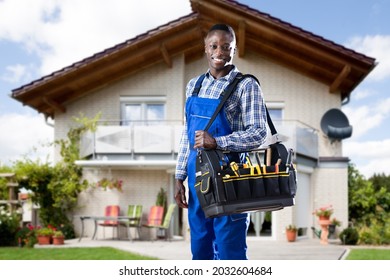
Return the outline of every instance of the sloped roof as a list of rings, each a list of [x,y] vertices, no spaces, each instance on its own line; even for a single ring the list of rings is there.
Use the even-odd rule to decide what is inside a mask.
[[[186,64],[202,57],[204,48],[203,39],[209,27],[218,22],[223,22],[230,25],[235,29],[237,37],[238,55],[243,58],[248,51],[252,51],[329,86],[329,93],[341,93],[342,100],[348,96],[351,92],[370,72],[375,66],[375,59],[361,54],[283,21],[268,14],[258,11],[234,1],[222,0],[190,0],[193,13],[173,21],[98,53],[16,89],[11,92],[13,98],[47,116],[54,118],[57,112],[66,112],[66,104],[79,98],[100,87],[118,80],[126,76],[159,63],[164,62],[168,67],[172,67],[172,58],[177,55],[184,54]]]

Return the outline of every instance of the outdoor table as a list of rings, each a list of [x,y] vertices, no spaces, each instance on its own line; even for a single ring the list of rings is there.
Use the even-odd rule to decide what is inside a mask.
[[[128,235],[129,240],[132,241],[131,233],[129,223],[130,225],[130,221],[135,221],[139,219],[140,218],[125,216],[118,216],[114,217],[110,216],[79,216],[79,217],[81,221],[81,234],[79,239],[79,243],[80,242],[84,234],[84,220],[93,220],[94,222],[94,232],[92,237],[91,240],[94,240],[96,236],[98,225],[98,221],[104,221],[111,220],[121,222],[127,222],[126,224]]]

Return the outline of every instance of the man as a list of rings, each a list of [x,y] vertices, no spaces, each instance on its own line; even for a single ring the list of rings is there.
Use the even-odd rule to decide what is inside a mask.
[[[239,82],[235,90],[228,99],[207,133],[202,130],[220,102],[220,96],[223,91],[234,79],[239,70],[233,65],[233,57],[236,51],[236,40],[234,31],[230,26],[223,24],[215,24],[209,31],[204,41],[209,68],[205,76],[198,94],[193,94],[195,84],[199,77],[192,79],[188,84],[186,90],[186,121],[181,140],[176,171],[176,186],[175,199],[179,207],[188,208],[188,214],[191,238],[191,248],[193,259],[247,259],[246,252],[247,248],[246,241],[246,236],[249,223],[248,214],[240,214],[206,219],[197,198],[194,186],[195,182],[195,166],[197,149],[205,148],[210,149],[219,149],[237,152],[246,151],[259,147],[264,141],[266,137],[266,120],[265,107],[260,86],[253,78],[246,78]],[[187,202],[183,181],[188,177],[189,198]]]

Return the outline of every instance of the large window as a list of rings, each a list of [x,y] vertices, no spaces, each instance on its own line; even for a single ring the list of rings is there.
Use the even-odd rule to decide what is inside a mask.
[[[166,98],[163,96],[149,96],[147,97],[121,97],[121,124],[124,125],[152,125],[160,123],[165,119],[166,111],[165,104]]]

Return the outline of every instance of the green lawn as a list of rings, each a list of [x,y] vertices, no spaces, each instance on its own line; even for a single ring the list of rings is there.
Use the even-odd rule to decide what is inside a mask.
[[[109,247],[87,248],[36,248],[0,247],[0,260],[157,260],[157,258],[152,258]],[[346,258],[348,260],[390,260],[390,249],[351,249],[350,252]]]
[[[90,248],[27,248],[9,247],[0,248],[0,260],[156,260],[156,258],[151,258],[136,254],[108,247]]]
[[[345,258],[348,260],[390,260],[390,249],[351,249],[351,250],[347,257]]]

